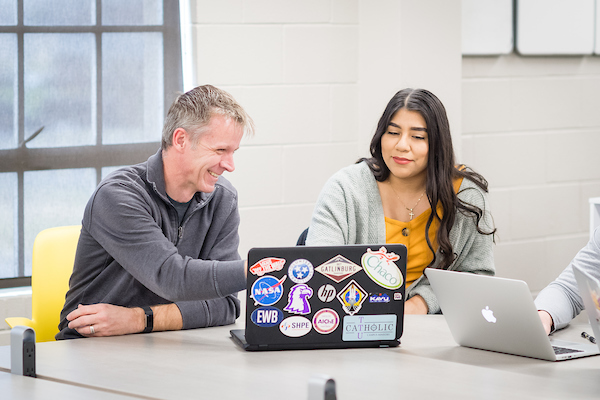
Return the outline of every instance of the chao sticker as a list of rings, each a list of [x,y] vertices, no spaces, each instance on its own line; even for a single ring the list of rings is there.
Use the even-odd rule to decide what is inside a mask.
[[[300,284],[308,282],[312,277],[314,273],[314,268],[311,262],[305,259],[297,259],[290,264],[288,268],[288,274],[291,280],[296,283]]]
[[[321,334],[329,334],[333,332],[338,327],[340,320],[339,316],[335,310],[328,308],[324,308],[315,313],[312,320],[312,323],[315,330],[316,331]]]
[[[289,337],[300,337],[305,335],[311,331],[312,327],[311,321],[305,317],[299,316],[292,316],[285,319],[280,323],[279,327],[281,332],[285,335]]]
[[[360,287],[356,281],[352,280],[338,293],[337,297],[341,304],[345,312],[351,315],[356,314],[361,308],[363,303],[367,297],[367,292]]]
[[[308,300],[313,294],[313,289],[305,284],[297,284],[291,288],[288,297],[289,301],[287,305],[283,310],[292,313],[305,315],[310,313],[311,309]]]
[[[267,275],[256,280],[251,287],[251,295],[250,297],[254,299],[256,305],[270,306],[278,302],[283,295],[283,283],[287,276],[283,276],[280,280],[272,276]]]
[[[264,258],[259,261],[250,267],[249,270],[252,274],[259,276],[263,276],[264,274],[282,270],[285,264],[286,260],[281,258],[269,257],[271,258]]]
[[[393,290],[400,288],[404,281],[400,270],[394,262],[400,259],[401,257],[392,252],[388,253],[386,247],[382,247],[377,251],[373,251],[369,248],[366,253],[365,252],[361,258],[361,263],[369,278],[382,287]]]
[[[326,262],[315,268],[318,272],[326,276],[334,281],[338,283],[363,269],[356,264],[341,255],[337,255],[331,259]]]

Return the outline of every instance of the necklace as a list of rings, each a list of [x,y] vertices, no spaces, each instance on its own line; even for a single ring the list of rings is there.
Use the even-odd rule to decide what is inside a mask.
[[[390,185],[391,188],[395,194],[398,199],[409,213],[410,218],[411,222],[415,215],[413,211],[417,206],[425,193],[425,190],[420,196],[415,204],[412,208],[408,208],[400,198],[398,194],[393,187],[391,183],[391,182],[388,181]]]

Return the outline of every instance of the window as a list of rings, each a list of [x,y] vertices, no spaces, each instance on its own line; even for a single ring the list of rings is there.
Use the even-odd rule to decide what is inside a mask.
[[[180,36],[179,29],[179,2],[165,0],[0,0],[0,52],[4,61],[0,64],[0,210],[0,287],[30,284],[32,247],[35,237],[41,230],[55,226],[80,224],[85,204],[101,178],[116,167],[144,161],[159,148],[163,119],[169,105],[182,89]]]

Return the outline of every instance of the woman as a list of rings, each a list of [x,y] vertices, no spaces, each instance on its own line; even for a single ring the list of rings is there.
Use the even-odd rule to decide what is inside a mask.
[[[370,146],[371,158],[360,159],[357,163],[343,169],[330,178],[319,196],[309,229],[306,245],[319,245],[401,243],[408,248],[407,264],[405,312],[417,314],[438,313],[440,308],[423,271],[427,267],[493,275],[495,271],[492,248],[495,230],[492,223],[487,198],[487,181],[480,175],[462,166],[456,168],[449,125],[444,106],[435,95],[424,89],[403,89],[393,96],[380,119]],[[432,204],[436,205],[434,213],[431,208]]]

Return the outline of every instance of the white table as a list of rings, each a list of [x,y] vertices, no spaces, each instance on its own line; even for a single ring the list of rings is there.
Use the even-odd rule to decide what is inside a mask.
[[[229,337],[229,329],[243,327],[243,321],[231,326],[204,329],[42,343],[37,343],[37,371],[39,378],[80,385],[90,389],[108,390],[112,393],[164,399],[208,398],[213,399],[306,399],[308,377],[318,373],[329,375],[336,380],[338,399],[409,398],[470,398],[474,399],[567,398],[571,399],[596,397],[600,392],[600,356],[561,362],[550,362],[460,347],[452,339],[443,316],[406,316],[401,346],[396,348],[261,352],[246,352],[238,348]],[[584,326],[571,327],[555,335],[564,339],[585,341],[579,336]],[[0,370],[9,370],[10,347],[0,347]]]

